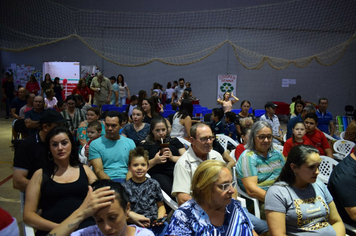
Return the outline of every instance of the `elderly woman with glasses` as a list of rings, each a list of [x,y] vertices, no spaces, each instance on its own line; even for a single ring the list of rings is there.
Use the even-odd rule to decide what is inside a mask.
[[[281,152],[273,148],[272,143],[272,129],[269,123],[263,121],[255,122],[251,128],[249,142],[245,145],[246,149],[241,155],[236,164],[236,170],[238,177],[238,183],[242,190],[246,191],[249,196],[256,198],[261,202],[264,202],[265,196],[268,189],[275,181],[279,175],[285,163],[285,160]]]
[[[227,235],[256,235],[253,229],[253,226],[247,214],[239,203],[239,202],[232,198],[235,191],[236,182],[233,180],[230,168],[223,162],[215,160],[207,160],[198,166],[193,176],[191,187],[192,195],[192,199],[186,202],[175,211],[169,225],[166,235],[218,235],[222,236]]]

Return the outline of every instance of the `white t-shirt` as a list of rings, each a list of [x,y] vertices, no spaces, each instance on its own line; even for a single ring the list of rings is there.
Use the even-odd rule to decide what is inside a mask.
[[[49,109],[54,108],[55,105],[56,107],[58,100],[57,102],[57,98],[55,96],[54,98],[53,96],[52,101],[48,100],[49,99],[45,98],[45,104],[47,105],[46,108]]]
[[[171,89],[166,89],[166,97],[167,99],[171,99],[172,97],[172,95],[174,91],[174,89],[170,88]]]

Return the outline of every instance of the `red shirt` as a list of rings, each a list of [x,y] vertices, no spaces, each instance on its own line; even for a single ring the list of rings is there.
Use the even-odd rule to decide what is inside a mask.
[[[31,93],[35,93],[33,94],[38,95],[38,92],[40,89],[38,82],[34,83],[28,82],[26,84],[26,90],[30,91],[28,92]],[[37,90],[37,92],[32,92],[35,90]]]
[[[237,161],[242,153],[245,149],[244,144],[240,144],[236,147],[235,151],[235,155],[236,161]]]
[[[326,154],[324,150],[330,148],[329,144],[324,134],[319,130],[315,129],[313,133],[312,134],[308,134],[304,135],[307,136],[310,140],[311,141],[313,146],[319,150],[320,155],[324,155]]]
[[[83,96],[84,101],[88,102],[89,100],[89,95],[91,94],[91,90],[86,86],[84,88],[80,88],[76,87],[72,90],[72,95],[79,94]]]
[[[283,150],[283,154],[286,158],[287,157],[292,147],[296,146],[297,145],[313,145],[313,143],[309,140],[310,139],[305,136],[307,135],[304,135],[303,138],[303,142],[294,142],[294,144],[292,138],[289,139],[285,142]]]

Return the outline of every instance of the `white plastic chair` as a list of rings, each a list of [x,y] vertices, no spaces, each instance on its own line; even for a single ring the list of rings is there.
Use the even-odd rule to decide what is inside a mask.
[[[230,153],[230,157],[232,157],[236,162],[235,151],[235,150],[232,150]]]
[[[352,226],[345,223],[344,223],[346,230],[346,235],[356,235],[356,228]]]
[[[322,160],[319,167],[319,172],[318,179],[320,179],[324,184],[328,184],[329,178],[333,170],[334,166],[338,165],[339,162],[327,156],[320,156]]]
[[[161,192],[163,196],[164,200],[164,201],[171,209],[176,210],[178,207],[177,201],[176,203],[171,197],[170,199],[170,196],[161,189]],[[147,172],[145,176],[148,178],[152,178],[151,177]]]
[[[235,146],[235,149],[238,145],[238,143],[228,136],[227,136],[223,134],[217,134],[216,136],[217,140],[221,145],[224,149],[225,150],[227,150],[228,143],[230,143]]]
[[[343,141],[344,140],[345,132],[346,131],[344,131],[340,133],[340,137]]]
[[[327,139],[334,141],[335,141],[337,140],[328,134],[324,132],[323,133]]]
[[[352,142],[347,140],[339,140],[335,142],[333,146],[334,149],[337,153],[333,155],[338,159],[342,159],[341,160],[351,153],[352,148],[355,146],[355,143]]]
[[[30,226],[23,222],[22,221],[24,233],[25,236],[35,236],[34,229],[34,228]],[[23,212],[25,201],[25,193],[20,191],[20,201],[21,209],[21,213],[23,216]]]
[[[177,137],[177,138],[185,147],[187,150],[191,145],[191,143],[183,138]]]
[[[248,199],[252,200],[254,205],[254,215],[258,218],[260,219],[261,217],[261,215],[259,207],[259,203],[258,199],[250,197],[249,195],[240,188],[237,181],[236,168],[237,167],[233,167],[232,169],[233,175],[233,180],[236,181],[236,188],[239,194]]]

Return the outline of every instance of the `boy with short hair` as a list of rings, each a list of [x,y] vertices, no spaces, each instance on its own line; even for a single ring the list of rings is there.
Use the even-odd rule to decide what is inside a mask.
[[[156,235],[164,235],[165,230],[168,225],[166,222],[155,222],[158,220],[166,216],[166,210],[163,201],[163,197],[159,183],[155,180],[151,178],[147,178],[146,174],[149,168],[149,152],[142,147],[136,147],[135,149],[130,151],[129,156],[128,168],[133,177],[122,184],[125,188],[129,196],[131,210],[128,216],[129,217],[128,221],[136,224],[142,227],[149,228]]]
[[[223,110],[219,108],[216,108],[212,109],[212,114],[211,118],[213,122],[210,124],[212,132],[216,135],[217,134],[224,134],[224,126],[222,122],[222,120],[224,116]]]
[[[132,95],[130,99],[131,102],[130,103],[126,108],[126,112],[130,118],[131,114],[132,116],[132,112],[135,107],[137,107],[138,99],[139,98],[135,95]]]
[[[235,113],[231,112],[226,112],[225,115],[225,119],[226,125],[224,134],[229,137],[236,141],[237,137],[237,131],[234,123],[236,115]]]
[[[304,121],[306,128],[306,134],[305,136],[312,142],[313,146],[319,150],[320,155],[325,155],[330,157],[333,158],[332,151],[328,142],[328,141],[325,136],[320,130],[316,129],[318,122],[318,116],[314,113],[308,113],[305,117]]]
[[[122,122],[120,126],[119,134],[121,135],[123,128],[128,122],[129,124],[129,118],[127,113],[126,112],[122,112],[124,113],[121,113],[122,117]]]

